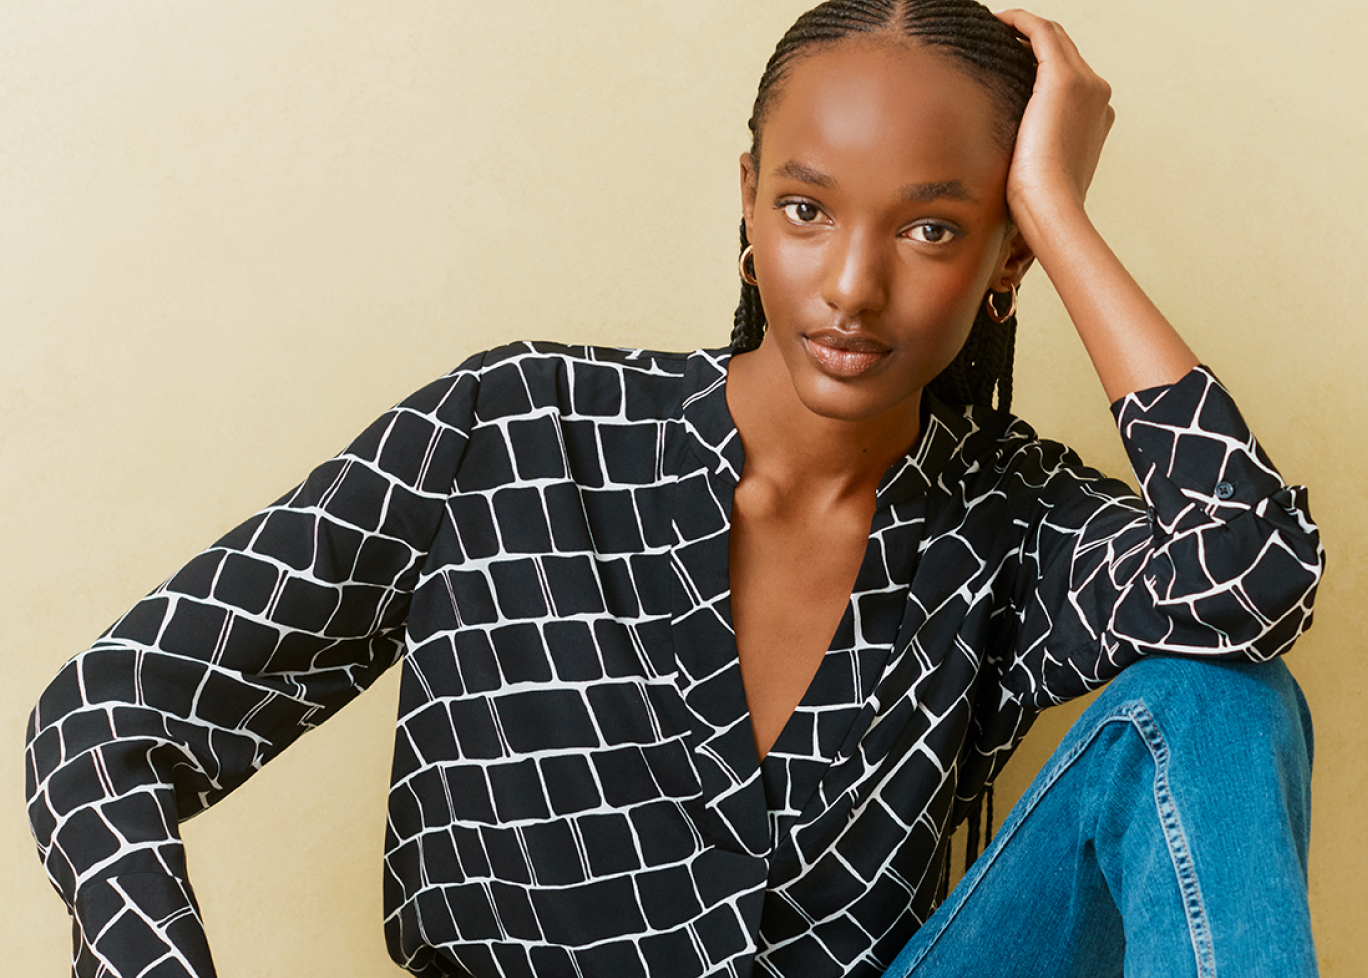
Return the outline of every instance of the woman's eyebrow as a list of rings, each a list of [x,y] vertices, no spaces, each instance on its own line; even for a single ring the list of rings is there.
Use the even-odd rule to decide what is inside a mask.
[[[923,203],[946,198],[976,203],[978,200],[960,180],[956,180],[910,184],[900,188],[899,195],[902,200],[912,203]]]
[[[940,199],[950,199],[978,203],[978,198],[958,179],[910,184],[899,188],[898,196],[901,200],[911,203],[925,203]],[[790,160],[772,170],[774,177],[788,178],[813,186],[828,189],[837,187],[837,181],[827,174],[807,164],[794,160]]]
[[[828,189],[836,186],[836,181],[828,175],[808,165],[794,160],[790,160],[775,169],[772,174],[777,177],[787,177],[811,185]]]

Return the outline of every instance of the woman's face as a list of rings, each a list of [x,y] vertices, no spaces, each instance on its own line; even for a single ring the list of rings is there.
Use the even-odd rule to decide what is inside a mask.
[[[758,161],[742,156],[743,204],[756,275],[769,326],[761,351],[781,357],[805,407],[825,417],[859,420],[917,407],[920,389],[948,365],[963,344],[987,290],[1019,280],[1029,256],[1010,229],[1004,196],[1010,156],[994,136],[995,108],[986,92],[960,69],[922,46],[855,38],[801,59],[791,70],[763,123]]]

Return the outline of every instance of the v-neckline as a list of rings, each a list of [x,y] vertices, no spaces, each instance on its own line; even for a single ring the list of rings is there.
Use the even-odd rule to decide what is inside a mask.
[[[762,763],[755,748],[753,727],[741,675],[730,604],[729,549],[732,502],[744,463],[740,437],[725,401],[728,351],[708,351],[690,360],[680,426],[670,467],[677,478],[672,506],[677,542],[669,556],[673,566],[671,630],[678,672],[675,680],[690,715],[689,739],[706,808],[716,816],[707,829],[714,845],[764,856],[770,851],[781,827],[804,809],[829,768],[856,748],[876,685],[896,641],[906,587],[877,583],[888,578],[887,557],[877,539],[880,529],[898,522],[889,511],[896,504],[923,497],[959,440],[934,405],[924,410],[921,436],[907,456],[891,467],[879,486],[875,516],[858,576],[833,637],[809,685]],[[821,705],[841,685],[850,697],[830,712],[813,752],[796,752],[814,705]],[[878,616],[885,624],[871,631],[858,603],[901,599]]]

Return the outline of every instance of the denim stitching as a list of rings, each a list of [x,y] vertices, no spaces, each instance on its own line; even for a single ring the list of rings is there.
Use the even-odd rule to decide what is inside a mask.
[[[1168,749],[1157,723],[1141,701],[1122,703],[1110,714],[1100,719],[1081,741],[1059,758],[1041,782],[1013,810],[1021,815],[1003,825],[990,848],[973,865],[970,876],[963,878],[950,897],[954,905],[937,931],[902,973],[887,972],[886,978],[899,978],[914,972],[958,914],[998,855],[1037,806],[1040,800],[1083,754],[1107,725],[1114,722],[1127,722],[1139,732],[1155,763],[1155,795],[1160,824],[1178,879],[1183,907],[1193,948],[1198,978],[1217,978],[1210,928],[1189,847],[1169,785],[1167,773]]]
[[[1155,800],[1160,823],[1176,873],[1199,978],[1216,978],[1216,967],[1210,927],[1190,850],[1168,779],[1169,750],[1157,723],[1141,701],[1128,705],[1133,724],[1149,747],[1155,763]]]

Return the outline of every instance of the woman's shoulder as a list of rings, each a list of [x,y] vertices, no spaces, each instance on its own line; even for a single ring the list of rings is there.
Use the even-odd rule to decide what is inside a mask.
[[[466,391],[463,399],[481,421],[542,413],[549,407],[573,416],[602,418],[670,414],[694,391],[707,389],[725,377],[729,350],[664,351],[524,340],[478,352],[410,398],[411,402],[435,403],[457,390]]]
[[[946,474],[956,473],[963,484],[961,492],[970,498],[990,493],[1033,506],[1064,487],[1090,486],[1093,493],[1130,496],[1134,493],[1127,485],[1086,464],[1076,451],[1066,443],[1041,435],[1034,426],[1020,416],[980,405],[949,405],[937,403],[931,413],[946,430],[954,446],[947,453]]]
[[[926,415],[932,433],[939,431],[939,437],[953,445],[949,452],[969,470],[991,470],[1020,465],[1031,458],[1040,460],[1066,455],[1077,457],[1068,446],[1040,435],[1028,421],[1010,412],[978,404],[949,404],[930,394]]]
[[[666,351],[627,347],[614,347],[541,340],[520,340],[496,347],[474,355],[462,367],[472,364],[488,369],[502,365],[598,365],[614,369],[646,372],[683,373],[689,361],[695,358],[718,358],[727,352],[715,350]]]

